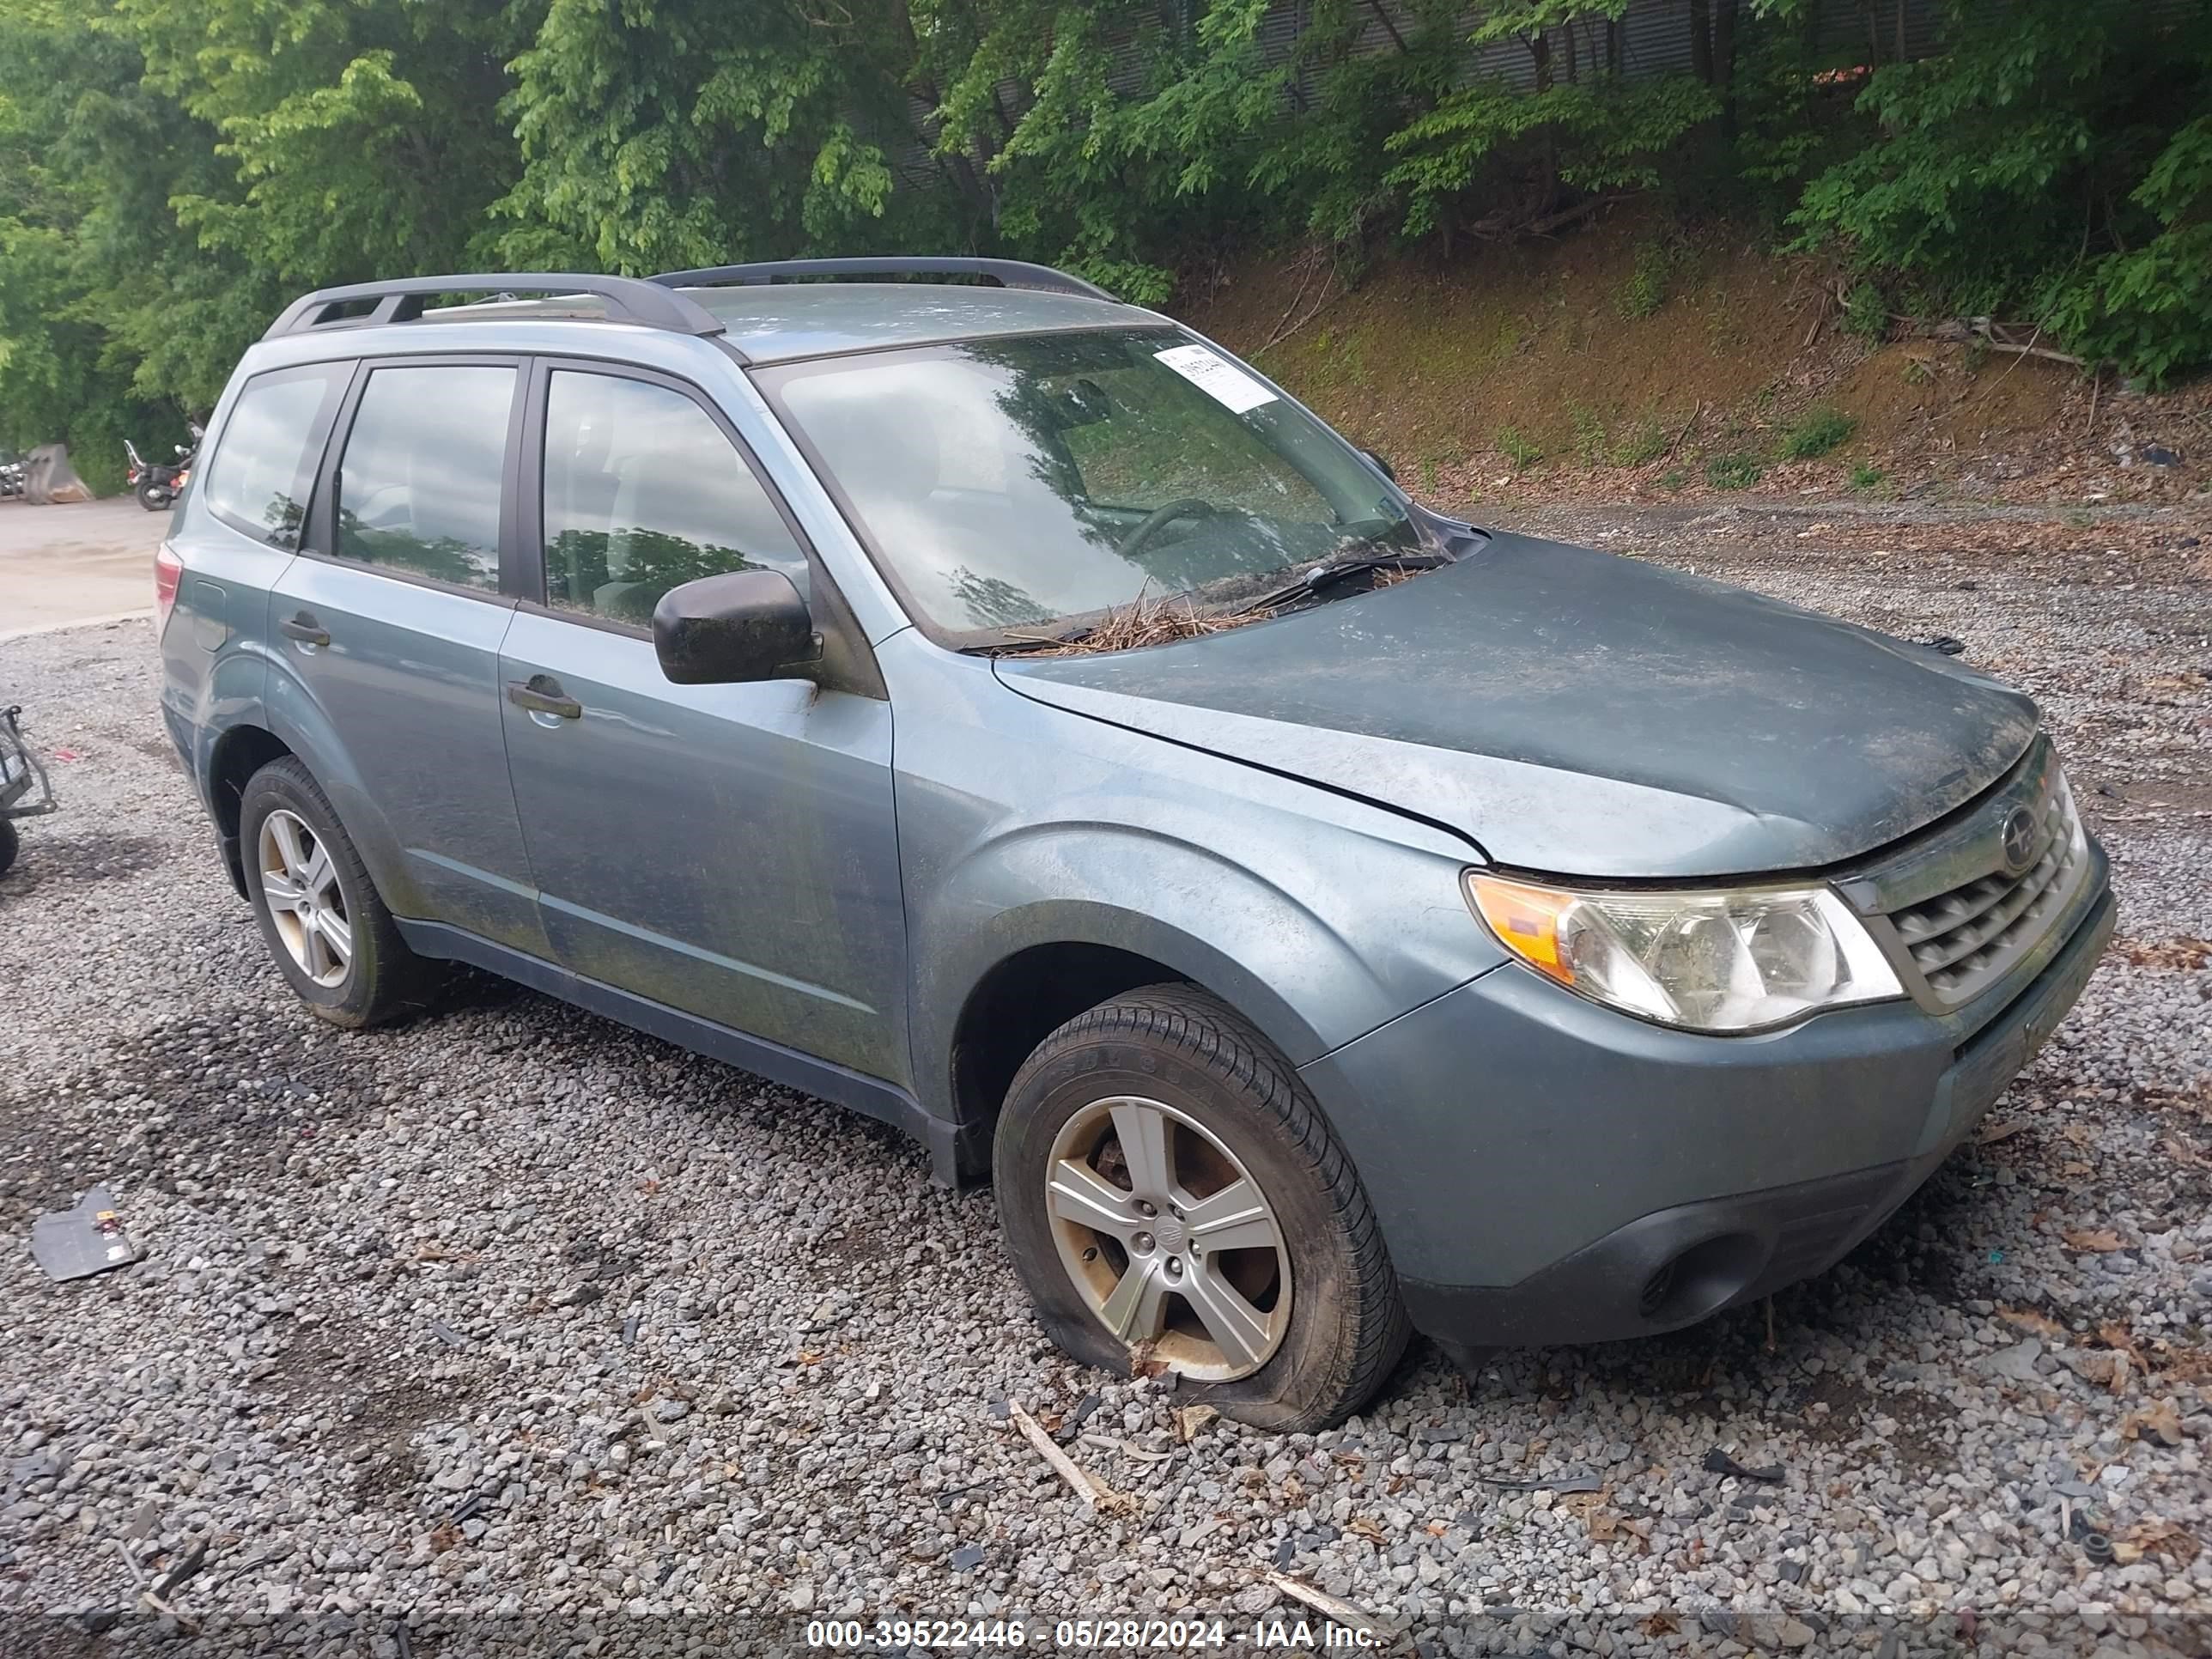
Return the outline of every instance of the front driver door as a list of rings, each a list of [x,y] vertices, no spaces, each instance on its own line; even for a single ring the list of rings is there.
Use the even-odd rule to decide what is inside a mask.
[[[673,585],[749,565],[785,569],[805,594],[817,579],[790,522],[723,419],[680,382],[637,373],[552,364],[536,370],[525,455],[543,464],[526,481],[531,544],[544,550],[544,603],[526,597],[501,649],[508,764],[546,932],[564,965],[575,974],[878,1079],[904,1084],[904,944],[891,794],[891,712],[888,702],[795,681],[686,688],[665,678],[647,627],[654,602]]]

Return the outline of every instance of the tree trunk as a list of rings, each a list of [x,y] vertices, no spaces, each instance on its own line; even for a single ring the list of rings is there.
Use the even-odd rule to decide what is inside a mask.
[[[1710,0],[1689,0],[1689,26],[1692,70],[1701,82],[1710,86],[1714,80]]]
[[[1367,0],[1368,8],[1387,33],[1398,51],[1402,53],[1407,50],[1407,43],[1402,34],[1390,17],[1381,0]]]
[[[1712,50],[1714,80],[1722,94],[1722,131],[1724,138],[1732,143],[1735,136],[1737,112],[1733,76],[1735,55],[1738,0],[1712,0],[1714,20]]]
[[[1608,74],[1617,76],[1623,73],[1625,65],[1625,21],[1619,18],[1607,20],[1606,26],[1606,59]]]

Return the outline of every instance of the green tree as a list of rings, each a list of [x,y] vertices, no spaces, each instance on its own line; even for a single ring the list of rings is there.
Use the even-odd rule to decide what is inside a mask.
[[[1858,101],[1875,127],[1864,146],[1810,180],[1794,216],[1807,246],[1837,247],[1862,266],[1895,271],[1917,288],[1923,307],[1972,313],[2023,308],[2082,349],[2155,374],[2212,360],[2212,307],[2208,305],[2203,220],[2212,175],[2212,0],[2172,8],[2079,3],[2079,0],[2016,0],[1999,8],[1951,7],[1942,53],[1878,69]]]

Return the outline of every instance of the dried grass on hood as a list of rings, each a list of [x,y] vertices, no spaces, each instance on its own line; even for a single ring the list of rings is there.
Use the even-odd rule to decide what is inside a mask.
[[[1080,637],[1023,654],[1025,658],[1036,659],[1118,651],[1208,635],[1273,617],[1273,610],[1256,610],[1210,614],[1200,612],[1188,595],[1148,599],[1140,594],[1135,600],[1107,612]]]

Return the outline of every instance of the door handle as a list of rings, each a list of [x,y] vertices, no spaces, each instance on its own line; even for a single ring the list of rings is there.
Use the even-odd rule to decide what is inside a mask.
[[[508,702],[531,713],[551,714],[567,720],[580,719],[584,710],[580,702],[563,692],[558,682],[550,676],[537,675],[524,682],[508,682],[506,693]]]
[[[330,635],[312,614],[304,611],[279,623],[279,630],[288,637],[302,643],[319,647],[327,647],[330,643]]]

